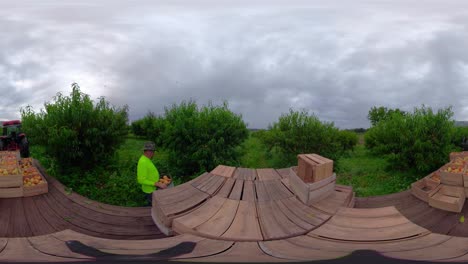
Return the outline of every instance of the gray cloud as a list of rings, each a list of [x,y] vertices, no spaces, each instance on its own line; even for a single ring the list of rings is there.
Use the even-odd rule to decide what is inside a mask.
[[[468,120],[468,91],[465,87],[468,80],[468,30],[468,4],[463,1],[452,1],[445,3],[430,0],[420,1],[329,1],[325,4],[318,1],[150,1],[81,1],[77,3],[58,1],[33,2],[23,1],[0,1],[0,119],[19,118],[19,107],[31,104],[38,110],[58,92],[70,93],[71,82],[78,82],[84,91],[94,98],[105,96],[115,105],[129,104],[131,120],[143,117],[149,110],[161,114],[165,106],[193,98],[200,104],[228,102],[234,112],[242,114],[249,127],[262,128],[275,121],[290,108],[307,110],[325,121],[332,121],[341,128],[368,127],[367,112],[374,104],[410,110],[423,104],[437,109],[453,105],[456,120]]]

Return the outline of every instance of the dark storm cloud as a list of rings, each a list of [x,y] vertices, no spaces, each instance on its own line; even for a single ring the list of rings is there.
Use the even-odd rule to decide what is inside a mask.
[[[71,82],[78,82],[84,91],[94,98],[104,95],[115,105],[129,105],[131,120],[143,117],[148,111],[162,113],[165,106],[194,98],[199,104],[228,102],[234,112],[242,114],[249,127],[262,128],[273,122],[290,108],[307,110],[325,121],[331,121],[341,128],[368,127],[367,112],[373,106],[397,107],[410,110],[423,104],[437,108],[453,105],[456,119],[468,120],[468,108],[465,103],[468,98],[468,56],[467,45],[468,5],[463,1],[451,1],[443,4],[439,1],[329,1],[322,3],[315,1],[145,1],[82,1],[78,2],[48,1],[0,1],[0,92],[8,94],[0,99],[0,118],[16,118],[20,107],[30,103],[38,110],[58,92],[70,93]]]

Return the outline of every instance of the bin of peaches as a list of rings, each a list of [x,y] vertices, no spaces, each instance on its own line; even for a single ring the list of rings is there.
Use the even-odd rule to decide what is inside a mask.
[[[159,182],[167,185],[168,188],[174,187],[172,180],[170,176],[165,175],[161,177],[160,176]]]
[[[37,186],[35,185],[43,184],[45,183],[40,175],[33,175],[29,176],[24,176],[23,179],[23,186],[28,187]]]

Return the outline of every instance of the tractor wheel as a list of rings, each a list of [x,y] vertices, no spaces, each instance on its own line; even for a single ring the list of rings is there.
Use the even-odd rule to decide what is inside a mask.
[[[23,137],[20,142],[20,156],[23,158],[28,158],[30,154],[29,151],[29,143],[26,137]]]

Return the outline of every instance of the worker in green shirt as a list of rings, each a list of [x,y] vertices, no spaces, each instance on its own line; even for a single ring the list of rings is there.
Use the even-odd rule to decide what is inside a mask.
[[[152,142],[145,142],[143,150],[143,154],[140,158],[138,162],[137,171],[137,179],[138,183],[142,185],[142,191],[144,192],[148,202],[151,207],[152,203],[152,193],[158,188],[156,187],[163,189],[168,188],[166,184],[159,182],[159,177],[160,177],[159,173],[157,169],[151,160],[154,155],[155,149],[155,144]]]

